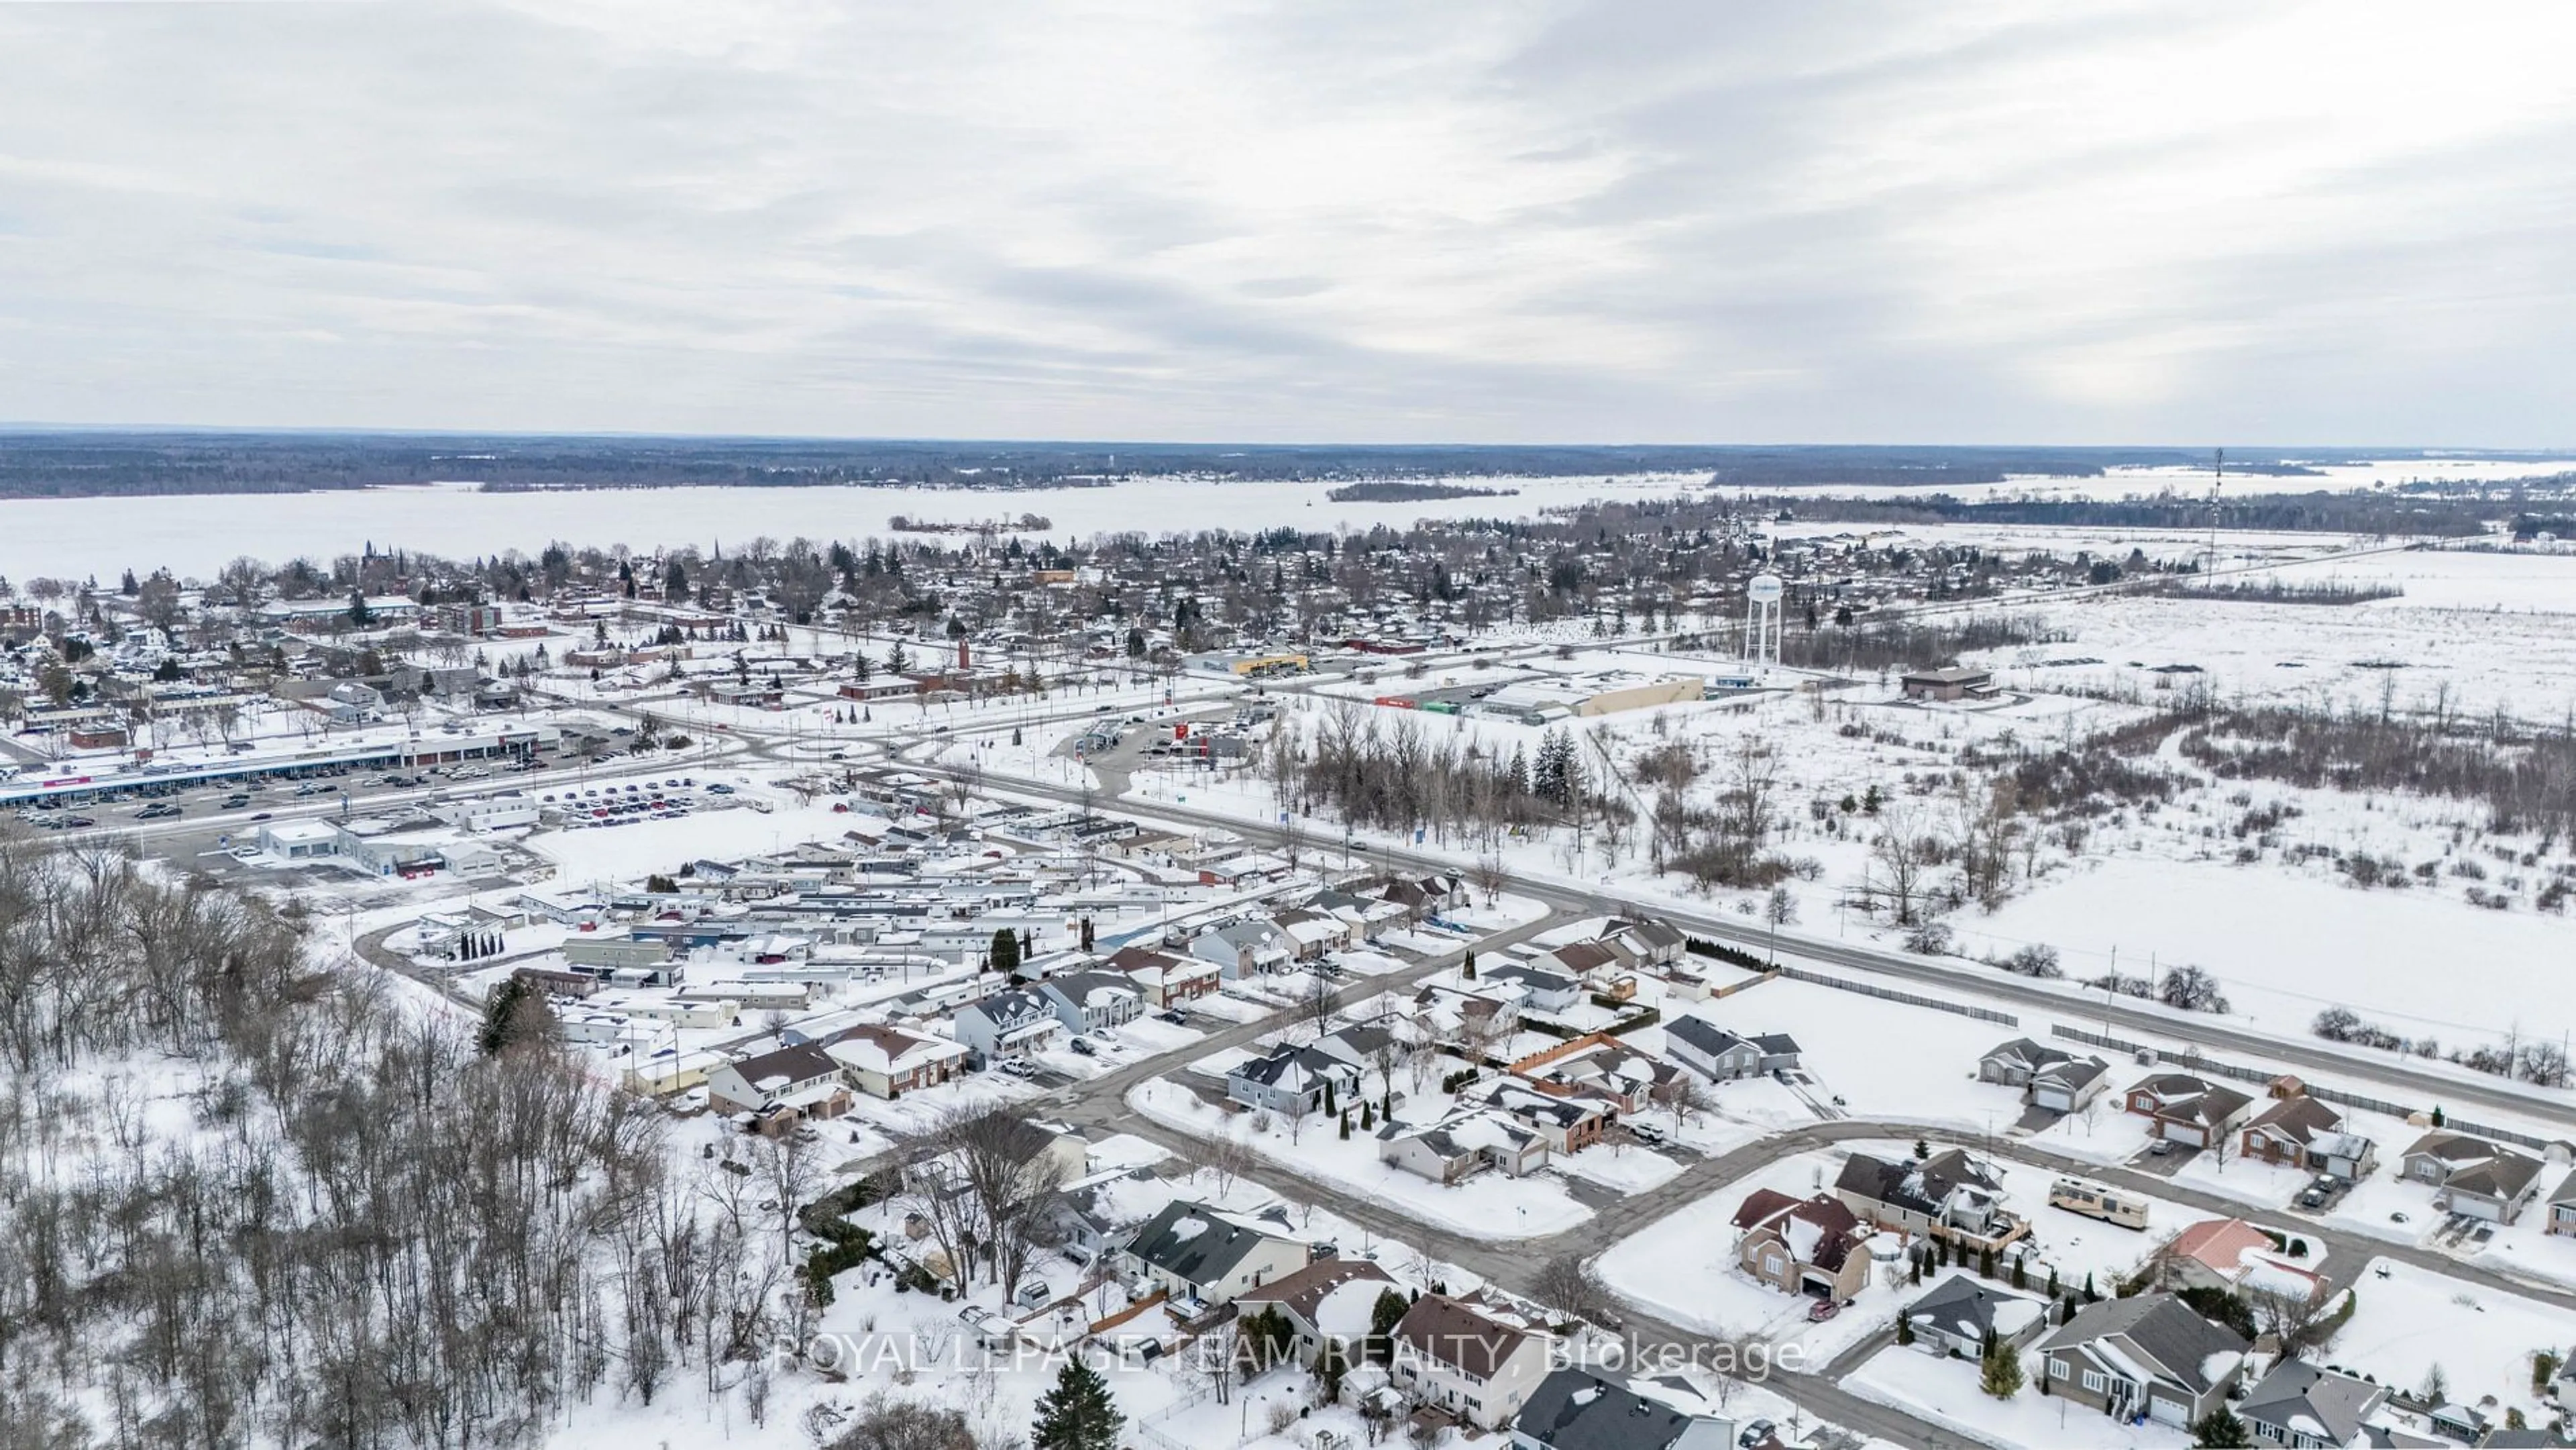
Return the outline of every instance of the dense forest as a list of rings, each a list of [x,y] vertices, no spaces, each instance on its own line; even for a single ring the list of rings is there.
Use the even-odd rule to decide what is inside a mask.
[[[296,910],[163,876],[114,851],[48,849],[12,833],[0,841],[0,1156],[0,1444],[16,1447],[499,1447],[534,1443],[574,1405],[655,1400],[686,1376],[758,1420],[766,1414],[766,1350],[813,1301],[795,1292],[785,1205],[812,1197],[820,1165],[795,1144],[757,1140],[734,1171],[677,1172],[656,1111],[574,1066],[523,1016],[476,1025],[401,995],[375,972],[316,965],[309,924]]]

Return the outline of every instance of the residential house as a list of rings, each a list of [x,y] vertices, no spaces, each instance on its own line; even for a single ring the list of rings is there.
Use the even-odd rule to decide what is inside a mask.
[[[1052,1216],[1061,1252],[1085,1264],[1102,1261],[1125,1247],[1135,1226],[1132,1216],[1120,1210],[1125,1191],[1116,1186],[1129,1180],[1150,1180],[1154,1175],[1149,1167],[1105,1171],[1066,1184],[1056,1202]]]
[[[2279,1098],[2240,1129],[2239,1154],[2243,1159],[2313,1171],[2323,1168],[2322,1155],[2317,1151],[2321,1140],[2339,1140],[2348,1136],[2343,1129],[2344,1117],[2338,1110],[2301,1092]]]
[[[1383,899],[1403,907],[1408,920],[1418,923],[1439,915],[1465,900],[1461,882],[1454,876],[1426,876],[1411,878],[1392,878],[1386,882],[1380,893]]]
[[[2247,1094],[2187,1073],[2158,1073],[2130,1086],[2124,1097],[2125,1111],[2151,1119],[2154,1134],[2184,1146],[2205,1149],[2232,1131],[2250,1109],[2254,1100]]]
[[[1550,1372],[1530,1394],[1511,1424],[1511,1450],[1736,1450],[1736,1425],[1727,1418],[1692,1413],[1643,1396],[1588,1367],[1563,1367]]]
[[[2042,1067],[2034,1073],[2024,1099],[2035,1107],[2062,1113],[2079,1112],[2102,1097],[2110,1082],[2109,1067],[2100,1057],[2072,1058]]]
[[[1589,983],[1604,973],[1624,965],[1621,953],[1608,942],[1597,939],[1565,944],[1541,955],[1538,963],[1580,983]]]
[[[2072,1054],[2025,1037],[2010,1040],[1987,1052],[1979,1060],[1978,1076],[1981,1081],[2009,1086],[2027,1088],[2040,1069],[2071,1060]]]
[[[1657,1088],[1687,1074],[1680,1066],[1660,1060],[1615,1037],[1596,1032],[1564,1042],[1514,1062],[1511,1070],[1537,1091],[1553,1095],[1585,1097],[1605,1102],[1622,1115],[1642,1111],[1652,1103]]]
[[[1258,918],[1207,928],[1191,939],[1190,954],[1217,964],[1224,979],[1284,971],[1293,963],[1293,943],[1273,922]]]
[[[2077,1112],[2100,1096],[2108,1084],[2108,1068],[2100,1057],[2080,1057],[2028,1038],[2015,1038],[1996,1047],[1980,1057],[1978,1074],[1981,1081],[2022,1088],[2022,1101],[2047,1110],[2063,1113]]]
[[[1276,914],[1275,924],[1288,939],[1292,956],[1299,961],[1315,961],[1329,953],[1358,946],[1360,939],[1353,923],[1335,915],[1308,908],[1293,908]]]
[[[755,1112],[780,1104],[794,1107],[802,1117],[834,1117],[847,1110],[850,1100],[841,1064],[817,1047],[807,1045],[782,1048],[719,1066],[707,1073],[710,1104],[720,1112]]]
[[[1024,1057],[1053,1046],[1063,1037],[1063,1027],[1050,1002],[1035,990],[1014,987],[957,1008],[952,1017],[952,1029],[957,1039],[988,1060]]]
[[[2363,1437],[2369,1421],[2386,1405],[2389,1391],[2384,1386],[2336,1370],[2321,1368],[2304,1360],[2284,1357],[2256,1384],[2233,1410],[2259,1442],[2302,1450],[2339,1450],[2369,1442]]]
[[[1425,1294],[1413,1304],[1391,1334],[1390,1375],[1394,1384],[1419,1400],[1483,1429],[1498,1429],[1512,1420],[1549,1371],[1549,1341],[1545,1334],[1493,1318],[1442,1294]]]
[[[2212,1288],[2230,1293],[2242,1288],[2257,1288],[2295,1300],[2304,1300],[2325,1289],[2319,1273],[2278,1251],[2270,1235],[2240,1219],[2205,1220],[2181,1231],[2165,1247],[2160,1258],[2164,1281],[2173,1288]]]
[[[2401,1176],[2436,1186],[2435,1207],[2491,1222],[2511,1223],[2537,1194],[2541,1161],[2474,1136],[2437,1129],[2420,1137],[2402,1156]]]
[[[1144,1011],[1143,994],[1130,978],[1118,973],[1098,970],[1080,970],[1049,976],[1035,988],[1045,998],[1068,1033],[1078,1035],[1115,1027],[1137,1020]]]
[[[2309,1144],[2310,1167],[2316,1171],[2349,1182],[2357,1182],[2375,1172],[2378,1166],[2375,1141],[2367,1135],[2348,1131],[2320,1135]]]
[[[883,1099],[944,1083],[964,1072],[969,1050],[963,1043],[880,1024],[862,1024],[847,1029],[818,1044],[860,1092]]]
[[[1438,1184],[1454,1184],[1490,1168],[1517,1179],[1546,1166],[1551,1152],[1545,1137],[1501,1114],[1470,1109],[1424,1127],[1390,1122],[1379,1128],[1380,1160]]]
[[[1769,1189],[1757,1189],[1742,1202],[1732,1220],[1739,1235],[1735,1252],[1739,1267],[1760,1281],[1790,1294],[1809,1294],[1839,1302],[1851,1300],[1867,1282],[1871,1257],[1864,1243],[1871,1232],[1847,1206],[1832,1195],[1820,1193],[1803,1200]]]
[[[1363,1022],[1340,1028],[1317,1040],[1313,1045],[1315,1050],[1362,1071],[1376,1071],[1382,1061],[1392,1066],[1402,1064],[1409,1057],[1410,1047],[1392,1031],[1376,1022]]]
[[[2047,1328],[2049,1303],[1964,1272],[1953,1272],[1900,1312],[1900,1318],[1911,1325],[1915,1346],[1927,1353],[1977,1359],[1989,1341],[2019,1349]]]
[[[1530,1010],[1553,1014],[1571,1011],[1583,998],[1583,987],[1577,979],[1562,972],[1531,964],[1506,963],[1484,970],[1482,980],[1494,984],[1510,983],[1523,989],[1525,1006]]]
[[[2546,1233],[2576,1235],[2576,1173],[2570,1173],[2558,1186],[2547,1201],[2548,1215],[2544,1226]]]
[[[1360,1077],[1358,1068],[1310,1046],[1281,1043],[1265,1055],[1237,1063],[1227,1074],[1228,1099],[1250,1107],[1296,1118],[1321,1109],[1329,1092],[1339,1102],[1357,1102]]]
[[[1520,990],[1507,984],[1487,990],[1468,990],[1427,983],[1415,998],[1416,1015],[1431,1043],[1457,1051],[1462,1055],[1481,1060],[1520,1030]]]
[[[2244,1372],[2248,1343],[2232,1331],[2201,1318],[2170,1293],[2152,1292],[2090,1304],[2039,1342],[2049,1393],[2124,1420],[2143,1414],[2160,1425],[2189,1426],[2220,1405]]]
[[[1939,1237],[1969,1250],[1999,1249],[2028,1234],[2028,1223],[2005,1209],[2001,1179],[1992,1167],[1953,1147],[1921,1160],[1884,1161],[1856,1152],[1845,1162],[1833,1192],[1862,1220],[1906,1235]]]
[[[1325,1343],[1339,1343],[1349,1365],[1363,1360],[1363,1343],[1373,1324],[1374,1309],[1381,1294],[1398,1288],[1394,1280],[1371,1259],[1338,1257],[1322,1260],[1236,1296],[1239,1313],[1248,1316],[1273,1307],[1288,1321],[1293,1333],[1291,1353],[1297,1363],[1311,1368]]]
[[[1214,1305],[1229,1303],[1240,1294],[1308,1266],[1311,1256],[1305,1244],[1268,1231],[1252,1221],[1191,1200],[1176,1200],[1139,1227],[1119,1257],[1129,1277],[1143,1287],[1158,1288],[1174,1298]]]
[[[1107,959],[1108,968],[1123,974],[1138,985],[1148,1002],[1157,1009],[1170,1009],[1218,990],[1222,967],[1218,963],[1199,956],[1181,956],[1132,945],[1119,950]]]
[[[1665,922],[1644,920],[1622,920],[1615,923],[1611,935],[1633,952],[1639,964],[1659,967],[1668,966],[1680,960],[1686,949],[1687,939],[1685,933]]]
[[[1487,1106],[1545,1139],[1551,1152],[1561,1156],[1579,1152],[1600,1140],[1616,1117],[1614,1108],[1598,1100],[1581,1097],[1549,1095],[1510,1079],[1496,1084],[1487,1096]]]
[[[1799,1067],[1801,1051],[1794,1039],[1782,1033],[1745,1037],[1700,1018],[1684,1016],[1664,1022],[1667,1056],[1713,1080],[1733,1080]]]
[[[1004,1145],[1016,1164],[1041,1166],[1046,1181],[1061,1184],[1082,1180],[1089,1166],[1089,1145],[1080,1131],[1067,1123],[1015,1118],[1007,1129],[1009,1136]]]

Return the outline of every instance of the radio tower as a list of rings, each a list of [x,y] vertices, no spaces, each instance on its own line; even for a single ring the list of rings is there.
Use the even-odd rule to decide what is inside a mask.
[[[2224,450],[2220,447],[2215,454],[2215,463],[2210,498],[2209,523],[2209,539],[2204,570],[2204,587],[2213,588],[2218,555],[2219,503],[2224,467]]]

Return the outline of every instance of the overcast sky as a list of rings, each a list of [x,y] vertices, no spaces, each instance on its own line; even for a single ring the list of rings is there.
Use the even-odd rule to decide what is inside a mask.
[[[0,419],[75,422],[1286,441],[1998,441],[2576,445],[2576,5],[1757,4],[882,4],[601,0],[593,5],[0,4]]]

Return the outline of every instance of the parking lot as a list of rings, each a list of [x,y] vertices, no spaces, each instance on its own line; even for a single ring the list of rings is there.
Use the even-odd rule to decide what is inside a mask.
[[[551,824],[565,830],[617,827],[647,820],[684,818],[707,805],[692,777],[674,777],[657,784],[649,782],[620,783],[539,793],[534,803]],[[718,802],[733,793],[730,787],[712,782],[703,790]]]

